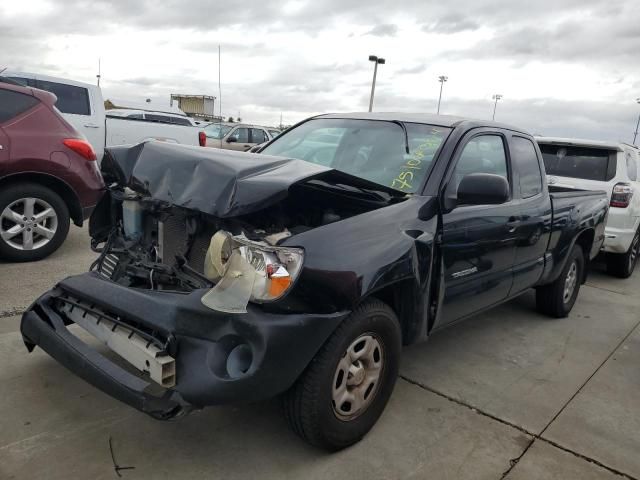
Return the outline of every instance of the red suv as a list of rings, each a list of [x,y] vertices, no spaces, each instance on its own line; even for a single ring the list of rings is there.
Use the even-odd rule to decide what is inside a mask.
[[[0,258],[12,261],[30,261],[44,258],[56,250],[66,238],[71,220],[79,227],[90,214],[102,193],[104,186],[92,147],[70,124],[65,121],[55,107],[56,97],[49,92],[22,86],[0,77]]]

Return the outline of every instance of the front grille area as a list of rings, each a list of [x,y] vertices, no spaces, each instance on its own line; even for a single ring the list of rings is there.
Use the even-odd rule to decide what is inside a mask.
[[[143,338],[147,343],[147,347],[154,344],[163,354],[168,352],[171,347],[169,338],[150,328],[137,322],[109,312],[87,301],[81,300],[65,293],[56,299],[56,310],[60,313],[64,313],[65,311],[80,310],[84,316],[90,314],[97,318],[99,323],[102,319],[107,320],[112,324],[126,327],[127,329]]]

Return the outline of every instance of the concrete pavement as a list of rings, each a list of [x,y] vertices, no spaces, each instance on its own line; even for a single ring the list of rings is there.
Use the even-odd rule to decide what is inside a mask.
[[[73,227],[68,242],[51,259],[31,264],[0,264],[0,381],[3,385],[0,397],[0,479],[80,479],[143,478],[335,478],[366,479],[389,478],[477,479],[640,479],[640,401],[640,378],[637,366],[640,359],[640,314],[640,272],[625,282],[596,271],[582,291],[570,318],[555,321],[534,312],[532,295],[528,295],[433,336],[427,343],[404,349],[401,377],[387,410],[374,430],[358,445],[331,456],[307,446],[287,429],[275,401],[250,406],[210,408],[176,422],[159,423],[108,397],[76,377],[39,350],[27,355],[19,335],[19,313],[37,296],[65,275],[85,271],[95,255],[89,251],[86,232]],[[113,464],[132,468],[116,471]]]

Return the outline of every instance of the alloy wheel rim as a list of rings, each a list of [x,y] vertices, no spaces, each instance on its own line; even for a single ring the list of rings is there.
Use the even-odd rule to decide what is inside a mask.
[[[339,361],[334,375],[332,393],[332,404],[334,413],[340,420],[351,420],[362,414],[374,399],[379,389],[384,361],[382,342],[373,333],[365,333],[356,338],[348,347]]]
[[[565,304],[569,302],[572,297],[574,291],[577,283],[577,261],[574,260],[569,268],[565,281],[563,296],[563,300]]]
[[[58,227],[58,217],[52,206],[47,202],[39,198],[27,197],[16,200],[7,206],[0,215],[0,237],[10,246],[18,250],[29,251],[41,248],[50,242],[55,235]]]

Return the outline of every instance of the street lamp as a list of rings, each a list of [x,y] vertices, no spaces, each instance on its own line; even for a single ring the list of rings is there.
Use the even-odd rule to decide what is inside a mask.
[[[374,69],[372,85],[370,99],[369,108],[369,112],[373,111],[372,110],[374,98],[376,80],[377,72],[377,68],[379,64],[385,64],[386,62],[384,58],[380,58],[374,55],[369,55],[369,61],[374,62]]]
[[[437,114],[441,113],[440,112],[441,99],[442,97],[443,85],[448,79],[448,77],[446,76],[440,76],[438,77],[440,84],[441,82],[439,98],[437,108]]]
[[[495,120],[495,115],[498,101],[502,99],[504,95],[500,94],[496,94],[491,97],[495,100],[494,105],[492,120]]]
[[[636,140],[638,133],[638,132],[640,125],[640,112],[639,114],[635,132],[634,133],[634,139],[633,143],[634,145],[636,144]],[[640,97],[636,99],[636,101],[639,105],[640,103]]]

